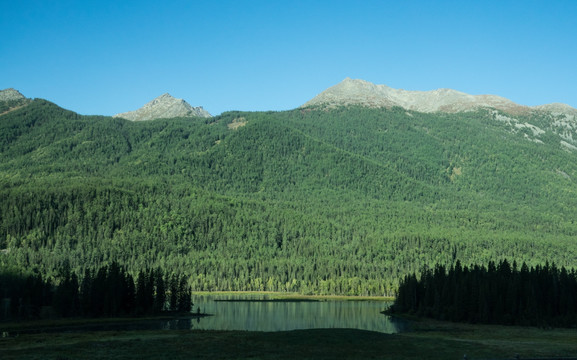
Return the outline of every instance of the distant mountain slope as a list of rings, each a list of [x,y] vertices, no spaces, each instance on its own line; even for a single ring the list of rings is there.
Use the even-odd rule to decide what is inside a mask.
[[[118,114],[113,116],[135,121],[142,121],[163,118],[188,117],[201,117],[208,118],[212,115],[201,107],[193,107],[185,101],[181,99],[177,99],[166,93],[145,104],[142,108],[137,110]]]
[[[132,273],[158,267],[167,272],[182,271],[195,290],[265,290],[349,294],[394,294],[398,280],[404,275],[435,264],[480,263],[506,258],[535,265],[549,262],[572,267],[577,256],[577,160],[576,125],[564,106],[552,105],[526,113],[512,114],[494,108],[454,113],[407,110],[399,107],[336,106],[332,109],[311,107],[281,112],[228,112],[199,122],[184,118],[137,121],[101,116],[82,116],[42,99],[37,99],[0,117],[0,263],[20,269],[36,269],[56,277],[60,264],[68,264],[79,273],[117,260]]]
[[[410,91],[391,88],[385,85],[377,85],[363,80],[347,78],[340,83],[324,91],[306,103],[301,107],[319,106],[358,105],[372,107],[388,107],[399,106],[406,109],[429,113],[434,112],[445,112],[452,113],[475,110],[481,108],[492,108],[514,114],[528,113],[532,110],[542,110],[549,111],[552,107],[565,113],[575,115],[577,110],[566,105],[545,105],[533,108],[517,104],[505,98],[493,95],[471,95],[451,89],[440,89],[429,91]]]

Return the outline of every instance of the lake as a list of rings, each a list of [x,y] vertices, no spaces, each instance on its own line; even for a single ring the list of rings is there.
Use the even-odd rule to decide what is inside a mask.
[[[191,324],[192,329],[211,330],[281,331],[301,329],[328,328],[349,328],[367,330],[388,333],[395,333],[405,330],[405,324],[380,313],[390,306],[392,302],[382,301],[329,300],[325,301],[267,301],[267,295],[204,295],[193,297],[195,311],[199,307],[202,312],[215,315],[197,319],[192,319]]]
[[[266,294],[212,295],[193,295],[194,309],[193,314],[200,307],[200,312],[212,315],[201,317],[185,316],[170,320],[162,319],[145,319],[133,321],[101,322],[59,326],[52,328],[33,328],[7,332],[0,327],[2,337],[37,333],[64,332],[147,330],[231,330],[272,332],[302,329],[337,328],[359,329],[392,334],[407,330],[407,323],[382,314],[392,303],[388,301],[368,300],[323,300],[319,301],[301,300],[272,300]]]

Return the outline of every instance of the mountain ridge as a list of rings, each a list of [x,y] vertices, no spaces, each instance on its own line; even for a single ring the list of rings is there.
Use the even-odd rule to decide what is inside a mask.
[[[407,110],[428,113],[438,112],[445,113],[455,113],[473,111],[484,108],[500,110],[511,115],[526,115],[535,112],[544,112],[556,116],[563,115],[572,120],[577,121],[577,109],[567,104],[557,102],[534,106],[521,105],[499,95],[473,95],[447,88],[443,88],[427,91],[417,91],[392,88],[386,85],[379,85],[360,79],[352,79],[348,77],[339,83],[326,89],[296,109],[311,107],[318,107],[333,108],[339,106],[357,105],[373,108],[391,108],[397,106]],[[186,117],[199,117],[208,118],[213,116],[201,106],[194,107],[184,100],[175,98],[168,93],[164,93],[136,110],[124,112],[113,115],[113,117],[122,118],[133,121],[142,121],[163,118]],[[0,102],[31,101],[14,88],[8,88],[0,91]]]
[[[559,103],[547,104],[532,107],[518,104],[501,96],[493,95],[472,95],[452,89],[443,88],[429,91],[414,91],[392,88],[386,85],[377,85],[361,79],[352,79],[347,77],[340,83],[328,88],[301,106],[301,108],[318,106],[325,107],[356,105],[377,108],[381,107],[390,108],[398,105],[404,109],[428,113],[437,112],[455,113],[475,110],[481,108],[492,108],[512,114],[526,114],[532,111],[543,111],[576,116],[577,110],[568,105]]]
[[[136,110],[117,114],[112,117],[121,118],[133,121],[143,121],[163,118],[186,117],[199,117],[208,118],[213,116],[200,106],[198,107],[193,107],[184,100],[175,98],[168,93],[165,93],[147,103],[142,107]]]

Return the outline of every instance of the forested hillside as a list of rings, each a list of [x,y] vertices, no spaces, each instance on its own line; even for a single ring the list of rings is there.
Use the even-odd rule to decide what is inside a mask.
[[[548,260],[560,266],[574,267],[577,256],[577,162],[570,143],[570,132],[561,137],[552,115],[535,113],[514,119],[492,110],[454,114],[409,112],[403,109],[336,108],[330,111],[312,108],[267,113],[231,112],[212,118],[182,118],[135,122],[109,117],[81,116],[39,98],[0,114],[0,264],[5,270],[27,272],[36,271],[57,281],[58,270],[65,262],[78,274],[117,262],[133,276],[147,269],[160,269],[166,274],[184,274],[194,290],[271,290],[329,294],[393,294],[402,276],[436,264],[453,265],[458,258],[464,265],[508,258],[536,266]]]

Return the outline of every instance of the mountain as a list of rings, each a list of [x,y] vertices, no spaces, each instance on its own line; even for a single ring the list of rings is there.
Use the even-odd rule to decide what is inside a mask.
[[[0,266],[25,272],[34,269],[56,279],[63,263],[79,274],[116,261],[133,275],[150,268],[186,274],[188,283],[196,290],[267,290],[330,294],[393,294],[404,275],[440,264],[485,264],[505,258],[533,266],[554,262],[557,266],[574,267],[577,256],[577,160],[577,127],[566,106],[555,104],[514,114],[486,107],[462,112],[424,112],[398,107],[336,106],[332,108],[311,107],[279,112],[227,112],[200,122],[182,118],[136,121],[103,116],[82,116],[43,99],[37,99],[0,116]]]
[[[30,103],[32,100],[27,98],[23,95],[17,90],[12,88],[8,88],[10,89],[0,90],[0,115],[6,114],[10,112],[20,108]]]
[[[212,115],[201,107],[193,107],[185,101],[181,99],[177,99],[166,93],[145,104],[142,108],[137,110],[114,115],[114,117],[124,118],[133,121],[142,121],[163,118],[188,117],[199,117],[208,118]]]
[[[11,101],[24,100],[27,98],[26,97],[22,95],[19,91],[12,88],[8,88],[10,89],[1,90],[0,93],[0,101]]]
[[[340,83],[329,88],[300,107],[303,108],[317,107],[330,109],[340,106],[349,106],[353,105],[371,108],[385,108],[400,107],[407,110],[425,113],[453,113],[473,112],[483,109],[490,110],[494,121],[505,123],[511,132],[523,133],[526,139],[537,142],[541,142],[540,137],[550,131],[558,135],[561,147],[571,151],[577,151],[577,109],[573,108],[566,104],[556,103],[530,107],[517,104],[505,98],[493,95],[471,95],[450,89],[441,89],[430,91],[410,91],[394,89],[384,85],[378,85],[362,80],[347,78]],[[526,121],[532,119],[531,123]]]
[[[440,89],[429,91],[410,91],[391,88],[385,85],[377,85],[363,80],[347,78],[340,83],[324,91],[306,103],[301,107],[321,106],[330,107],[352,105],[358,105],[377,108],[382,107],[388,108],[398,106],[405,109],[428,113],[439,112],[455,113],[466,111],[473,111],[480,108],[492,108],[512,114],[525,114],[533,110],[543,110],[548,111],[553,110],[567,114],[573,115],[577,114],[577,110],[563,104],[555,104],[532,107],[525,106],[517,104],[505,98],[493,95],[471,95],[451,89]]]

